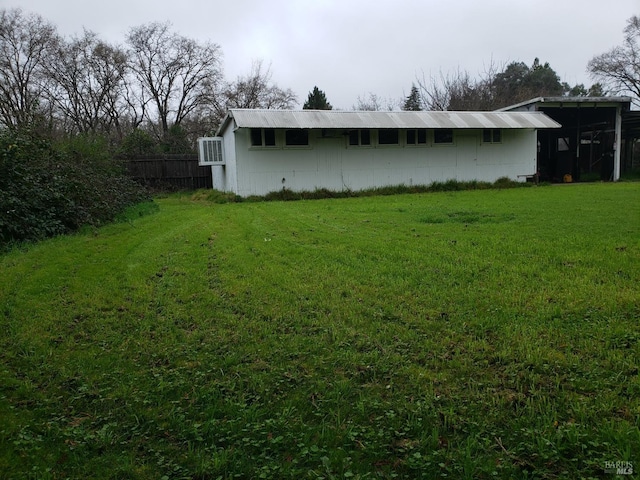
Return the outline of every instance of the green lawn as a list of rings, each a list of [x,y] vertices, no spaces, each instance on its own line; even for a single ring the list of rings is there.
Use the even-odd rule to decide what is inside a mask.
[[[286,202],[212,204],[185,195],[162,198],[130,214],[130,220],[70,237],[61,237],[0,256],[0,471],[5,478],[53,479],[380,478],[615,478],[606,462],[632,462],[637,474],[640,462],[640,183],[617,183]]]

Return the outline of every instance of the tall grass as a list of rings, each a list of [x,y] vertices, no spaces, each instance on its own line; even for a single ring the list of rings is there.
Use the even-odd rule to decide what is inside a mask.
[[[640,350],[640,188],[634,183],[380,196],[310,201],[217,204],[200,196],[170,196],[132,212],[125,221],[71,237],[61,237],[0,257],[0,419],[0,469],[9,478],[606,478],[606,462],[637,461],[640,444],[640,382],[637,369]]]

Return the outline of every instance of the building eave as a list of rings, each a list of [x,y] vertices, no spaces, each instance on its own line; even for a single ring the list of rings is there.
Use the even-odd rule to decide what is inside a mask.
[[[625,104],[630,105],[632,101],[631,97],[625,96],[586,97],[570,97],[555,96],[551,97],[538,97],[495,110],[497,112],[507,112],[519,109],[523,107],[535,105],[556,106],[603,106],[607,105],[614,106],[621,104]]]
[[[238,128],[318,129],[485,129],[523,129],[560,128],[559,124],[544,114],[536,112],[494,112],[478,111],[474,112],[434,111],[395,111],[391,112],[306,110],[231,109],[218,131],[223,132],[232,118]]]

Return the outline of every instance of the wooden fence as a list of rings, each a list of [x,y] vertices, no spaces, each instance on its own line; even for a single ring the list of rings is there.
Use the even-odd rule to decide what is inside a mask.
[[[202,188],[212,188],[211,166],[203,167],[198,165],[198,155],[179,155],[165,154],[167,155],[143,156],[123,159],[124,164],[127,174],[137,181],[152,188],[156,188],[176,190],[192,190]]]

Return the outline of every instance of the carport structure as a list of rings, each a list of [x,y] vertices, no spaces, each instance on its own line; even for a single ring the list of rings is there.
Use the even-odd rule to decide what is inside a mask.
[[[623,125],[631,120],[631,97],[539,97],[501,109],[501,111],[517,111],[542,112],[563,126],[559,129],[549,130],[538,130],[537,135],[538,148],[537,157],[538,174],[541,180],[555,182],[594,179],[618,181],[622,172],[631,168],[631,153],[633,142],[623,142]],[[627,130],[624,133],[630,138],[637,129]],[[623,155],[623,145],[627,147]],[[636,122],[638,117],[633,117]]]

